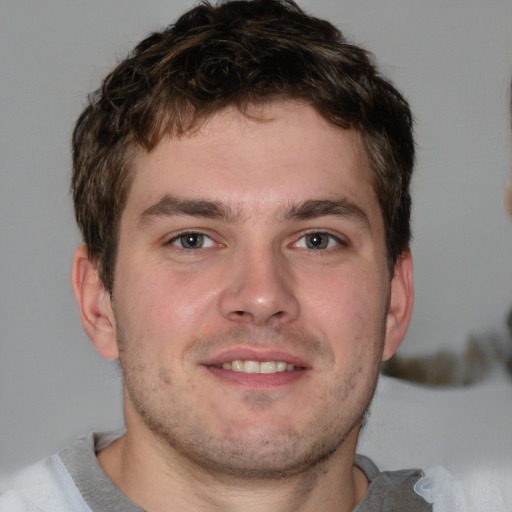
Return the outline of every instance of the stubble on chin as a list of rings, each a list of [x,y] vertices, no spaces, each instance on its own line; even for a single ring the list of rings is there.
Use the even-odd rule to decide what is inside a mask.
[[[343,444],[350,433],[359,429],[362,417],[370,403],[374,388],[363,399],[359,407],[353,405],[343,409],[355,399],[352,395],[358,379],[362,377],[360,367],[354,366],[351,374],[342,379],[329,389],[318,390],[317,401],[321,406],[299,430],[293,426],[293,421],[277,426],[258,425],[252,430],[239,431],[226,424],[221,432],[213,432],[209,420],[204,418],[204,411],[196,411],[179,392],[169,369],[165,367],[165,362],[148,358],[134,352],[134,347],[128,346],[122,338],[122,332],[118,332],[120,349],[120,361],[127,395],[136,413],[146,427],[158,440],[163,452],[174,453],[183,460],[194,465],[208,475],[216,475],[220,478],[251,480],[277,480],[295,477],[303,472],[318,473]],[[220,346],[232,344],[243,337],[245,344],[249,339],[256,345],[263,339],[251,330],[238,328],[210,339],[197,339],[188,349],[186,357],[196,358],[210,351],[213,345],[218,351]],[[295,334],[267,333],[265,340],[273,336],[272,343],[285,346],[302,341],[305,353],[310,350],[326,369],[332,367],[334,357],[329,346],[314,338]],[[264,392],[243,394],[241,406],[255,413],[270,410],[276,405],[273,398]],[[308,405],[298,403],[295,407],[300,408]],[[337,410],[333,410],[333,404],[337,404]]]

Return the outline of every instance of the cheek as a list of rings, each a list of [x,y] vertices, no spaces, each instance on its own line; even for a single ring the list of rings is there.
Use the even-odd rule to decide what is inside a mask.
[[[386,314],[387,296],[385,283],[381,283],[382,279],[376,272],[355,271],[353,268],[346,272],[340,271],[320,279],[313,280],[303,286],[303,311],[310,325],[316,325],[327,339],[332,340],[334,348],[339,347],[346,351],[356,351],[371,344],[379,344],[382,340]]]
[[[115,314],[122,315],[123,324],[128,326],[131,332],[140,339],[154,339],[162,336],[167,337],[181,336],[198,329],[203,319],[205,319],[217,292],[213,278],[208,280],[208,276],[188,273],[171,272],[163,268],[158,268],[142,270],[144,265],[130,265],[132,269],[142,269],[125,275],[121,267],[119,274],[119,283],[127,283],[126,287],[119,286],[116,290],[119,299]]]

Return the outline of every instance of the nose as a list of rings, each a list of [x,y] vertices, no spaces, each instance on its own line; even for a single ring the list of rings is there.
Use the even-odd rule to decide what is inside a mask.
[[[278,326],[290,323],[298,317],[300,306],[294,291],[292,274],[284,256],[270,250],[264,251],[248,251],[237,256],[236,262],[232,262],[232,270],[220,298],[220,307],[222,315],[232,321],[242,323],[252,323],[256,325]]]

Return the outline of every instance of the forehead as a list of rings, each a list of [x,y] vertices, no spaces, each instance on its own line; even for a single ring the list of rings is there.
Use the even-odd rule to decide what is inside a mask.
[[[334,126],[323,118],[311,107],[297,102],[283,101],[249,108],[244,114],[234,108],[227,108],[215,114],[195,131],[184,136],[164,138],[151,152],[139,151],[132,161],[132,183],[128,198],[128,203],[157,201],[163,194],[188,197],[200,197],[238,203],[243,206],[259,204],[262,208],[268,203],[301,200],[308,194],[317,197],[346,195],[350,200],[359,195],[376,203],[367,156],[360,136],[355,130],[345,130]]]

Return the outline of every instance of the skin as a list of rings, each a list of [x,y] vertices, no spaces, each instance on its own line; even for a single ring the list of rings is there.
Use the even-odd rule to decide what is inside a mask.
[[[330,126],[309,106],[285,100],[251,110],[251,118],[231,109],[219,112],[191,136],[164,139],[151,153],[139,152],[132,162],[133,181],[122,217],[112,300],[104,289],[84,247],[77,249],[73,267],[73,286],[86,332],[104,358],[119,358],[125,382],[124,400],[127,435],[98,454],[99,462],[116,485],[146,510],[349,511],[363,498],[369,483],[352,464],[361,420],[375,389],[380,361],[396,352],[408,326],[413,300],[411,255],[406,251],[398,261],[391,277],[387,265],[382,215],[372,185],[367,160],[357,133]],[[289,362],[297,369],[277,374],[246,374],[221,369],[220,363],[237,359]]]

